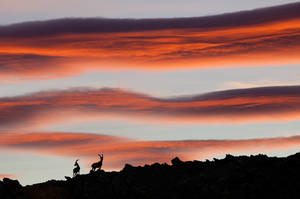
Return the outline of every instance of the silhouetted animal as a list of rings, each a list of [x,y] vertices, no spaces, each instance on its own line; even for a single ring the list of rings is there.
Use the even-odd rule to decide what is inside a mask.
[[[78,163],[79,159],[78,158],[75,162],[74,166],[76,167],[73,169],[73,177],[78,176],[76,175],[80,174],[80,167]]]
[[[92,164],[91,167],[92,167],[92,171],[95,171],[98,167],[98,170],[101,170],[102,165],[103,161],[103,154],[100,155],[100,154],[97,155],[100,157],[100,161]]]

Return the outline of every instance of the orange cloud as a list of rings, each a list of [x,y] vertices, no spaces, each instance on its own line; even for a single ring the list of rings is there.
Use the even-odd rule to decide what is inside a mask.
[[[104,144],[116,142],[120,143],[124,141],[129,141],[130,139],[120,137],[104,135],[75,133],[63,133],[55,132],[57,133],[46,132],[24,133],[6,132],[8,133],[2,132],[1,135],[2,139],[0,141],[0,147],[7,147],[14,146],[26,148],[26,147],[33,148],[49,148],[53,147],[53,148],[62,146],[73,145],[83,145],[87,143],[89,144],[95,143],[97,144],[106,143]]]
[[[234,66],[250,66],[299,63],[300,59],[298,55],[300,48],[300,2],[287,5],[236,13],[205,17],[164,19],[144,19],[140,20],[126,19],[66,19],[18,24],[0,27],[0,73],[3,78],[17,75],[21,77],[54,78],[73,75],[88,71],[103,70],[136,69],[158,70]]]
[[[129,119],[137,121],[141,120],[154,122],[177,123],[224,123],[247,122],[255,122],[293,120],[299,119],[300,115],[300,86],[284,86],[282,87],[266,87],[242,89],[220,91],[200,95],[171,98],[157,98],[146,95],[119,89],[101,89],[97,90],[87,89],[75,89],[56,91],[42,92],[24,96],[0,98],[0,125],[1,129],[14,128],[37,127],[47,125],[54,123],[65,123],[69,121],[77,121],[107,119],[115,118],[128,120]]]
[[[8,178],[13,179],[17,177],[16,175],[8,174],[0,174],[0,180],[4,178]]]
[[[190,140],[168,141],[138,141],[130,139],[104,135],[76,133],[56,133],[47,132],[43,133],[14,134],[10,133],[0,135],[1,140],[0,144],[0,148],[4,148],[26,153],[37,153],[68,156],[83,158],[88,162],[90,162],[97,158],[96,154],[101,153],[105,154],[105,169],[119,169],[123,167],[125,163],[136,164],[141,164],[157,162],[168,162],[172,157],[179,156],[184,160],[198,159],[202,160],[208,158],[210,158],[228,153],[235,153],[239,154],[246,153],[263,153],[276,150],[276,151],[292,149],[299,149],[300,140],[300,136],[242,140]]]

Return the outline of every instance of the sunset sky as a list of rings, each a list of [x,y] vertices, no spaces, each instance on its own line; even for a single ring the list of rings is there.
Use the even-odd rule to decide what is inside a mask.
[[[103,170],[121,170],[125,163],[140,165],[156,162],[169,162],[175,155],[184,160],[223,158],[225,154],[244,155],[263,153],[274,156],[286,156],[300,151],[300,2],[284,0],[247,1],[235,0],[166,0],[162,1],[130,0],[126,1],[116,0],[106,1],[100,0],[56,0],[48,1],[28,0],[24,4],[16,0],[1,0],[0,6],[0,177],[18,178],[23,185],[71,176],[74,162],[78,158],[82,173],[89,173],[91,163],[98,160],[98,153],[104,153]]]

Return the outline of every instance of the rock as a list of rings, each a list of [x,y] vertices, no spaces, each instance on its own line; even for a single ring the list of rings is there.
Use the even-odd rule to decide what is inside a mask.
[[[23,187],[21,185],[18,180],[14,180],[7,178],[3,178],[3,179],[2,183],[0,180],[0,198],[3,199],[15,199],[13,198],[19,199],[23,198],[25,199],[27,198],[24,193]]]
[[[7,178],[3,178],[3,183],[6,188],[10,188],[15,189],[22,188],[22,187],[19,182],[18,180],[14,180]]]
[[[125,164],[125,165],[122,171],[127,172],[125,171],[129,171],[134,168],[133,166],[129,164]]]
[[[65,176],[65,179],[68,181],[70,181],[72,178],[68,176]]]
[[[178,166],[182,165],[182,161],[177,157],[175,157],[175,158],[171,160],[172,165],[174,166]]]

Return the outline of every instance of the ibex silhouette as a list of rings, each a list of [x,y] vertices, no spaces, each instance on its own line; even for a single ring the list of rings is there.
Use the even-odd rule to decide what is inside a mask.
[[[92,164],[91,167],[92,167],[92,171],[95,171],[98,167],[98,170],[101,170],[102,165],[103,161],[103,154],[100,155],[100,154],[97,155],[100,157],[100,161]]]
[[[73,169],[73,177],[78,176],[76,175],[80,174],[80,167],[78,163],[79,159],[78,158],[75,162],[74,166],[76,167]]]

